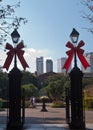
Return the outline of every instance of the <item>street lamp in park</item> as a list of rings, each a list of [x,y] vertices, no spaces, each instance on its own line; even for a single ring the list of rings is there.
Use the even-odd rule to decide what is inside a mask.
[[[71,120],[69,124],[70,128],[73,129],[83,129],[81,128],[85,129],[85,122],[84,115],[83,104],[82,89],[82,82],[83,74],[77,66],[77,59],[76,54],[78,50],[77,45],[78,40],[79,36],[79,34],[76,30],[74,27],[70,35],[71,40],[74,46],[74,67],[71,71],[69,75],[70,77],[71,84],[70,89],[71,105]]]
[[[72,43],[76,44],[78,41],[79,36],[79,32],[77,32],[77,31],[74,27],[70,35],[70,36]]]
[[[74,27],[70,35],[71,40],[74,45],[75,48],[77,45],[78,40],[79,36],[79,34],[75,28]],[[77,67],[77,63],[76,52],[74,52],[74,67]]]
[[[82,71],[78,68],[77,63],[77,56],[85,69],[88,67],[90,67],[89,63],[87,61],[83,55],[84,54],[84,50],[80,47],[84,46],[84,42],[82,40],[77,44],[79,36],[79,34],[76,30],[74,27],[70,35],[71,41],[71,42],[69,41],[67,42],[66,47],[71,48],[65,53],[69,56],[68,57],[63,67],[64,70],[65,68],[67,72],[71,64],[73,58],[74,56],[74,66],[69,74],[70,80],[70,90],[66,89],[66,115],[67,123],[68,123],[70,128],[73,129],[85,129],[85,120],[84,113],[85,113],[83,108],[83,104],[82,87],[82,81],[83,75]],[[71,105],[70,107],[69,101],[71,101]],[[70,110],[69,108],[71,108],[71,112]]]
[[[14,66],[12,70],[10,71],[8,75],[9,79],[9,111],[8,116],[9,114],[7,125],[7,129],[21,129],[23,125],[24,119],[23,120],[24,116],[24,109],[23,111],[23,115],[21,115],[21,99],[22,95],[21,90],[21,82],[22,74],[20,70],[18,69],[17,64],[17,57],[18,57],[24,69],[27,67],[28,67],[28,65],[25,60],[23,56],[24,52],[25,51],[21,49],[25,47],[24,46],[23,42],[18,43],[20,36],[20,35],[15,28],[14,30],[11,34],[12,42],[13,40],[14,48],[11,44],[7,43],[6,45],[6,49],[7,49],[10,51],[6,54],[8,55],[4,65],[3,68],[6,68],[8,70],[9,67],[12,61],[12,60],[14,56]]]
[[[17,45],[20,37],[20,35],[17,30],[18,29],[14,29],[14,30],[11,34],[11,36],[15,49]],[[14,67],[17,67],[17,60],[16,53],[15,51],[14,58]]]
[[[17,30],[18,29],[14,29],[14,30],[11,34],[11,36],[13,43],[17,44],[19,40],[20,36],[20,35]]]
[[[20,70],[18,69],[17,64],[17,57],[21,63],[21,64],[23,67],[25,71],[26,67],[29,67],[23,56],[25,52],[26,51],[22,50],[24,47],[24,45],[22,41],[19,43],[18,43],[20,36],[20,35],[17,31],[17,29],[13,29],[15,30],[11,33],[11,37],[13,41],[14,47],[9,43],[7,43],[5,49],[8,50],[7,55],[7,57],[3,66],[4,69],[5,67],[7,71],[8,70],[10,65],[11,65],[11,63],[13,59],[14,56],[14,66],[11,71],[10,71],[8,75],[9,79],[9,110],[7,115],[8,115],[7,125],[7,129],[21,129],[23,126],[25,113],[24,110],[24,101],[23,102],[22,105],[21,103],[21,99],[22,95],[21,90],[21,82],[22,74]],[[21,105],[23,106],[22,112],[21,109]],[[23,97],[23,101],[25,99]]]

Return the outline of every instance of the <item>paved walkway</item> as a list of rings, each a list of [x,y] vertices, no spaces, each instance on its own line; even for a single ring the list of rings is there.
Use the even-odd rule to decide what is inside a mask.
[[[49,111],[45,112],[41,112],[41,106],[39,105],[38,104],[36,108],[29,108],[25,109],[25,119],[24,130],[69,130],[67,123],[66,125],[65,113],[65,109],[63,108],[51,108],[48,104],[47,106],[47,110]],[[86,130],[93,130],[93,111],[86,111],[85,115],[86,117]],[[7,120],[6,115],[7,115],[6,111],[2,111],[4,112],[0,112],[0,130],[4,130],[6,127],[6,120],[7,122],[6,118]]]
[[[27,124],[29,125],[24,125],[23,130],[71,130],[69,129],[67,124]],[[93,130],[93,124],[87,124],[86,126],[86,130]],[[0,130],[6,130],[6,126],[4,124],[0,124]],[[80,129],[79,129],[77,130],[82,130]],[[13,130],[14,130],[14,129],[13,128]],[[21,128],[21,130],[22,130],[22,129]]]
[[[26,116],[25,121],[26,125],[28,123],[29,124],[30,123],[37,124],[41,123],[41,124],[45,123],[46,124],[62,124],[66,123],[65,109],[63,108],[52,108],[49,106],[46,107],[47,111],[48,112],[41,112],[41,106],[39,106],[35,108],[29,108],[25,110],[25,114]]]

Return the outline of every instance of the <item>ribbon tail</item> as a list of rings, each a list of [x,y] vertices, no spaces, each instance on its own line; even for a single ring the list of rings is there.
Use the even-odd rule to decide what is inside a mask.
[[[63,67],[64,70],[65,68],[67,72],[71,64],[72,58],[73,60],[73,55],[72,55],[70,56],[69,56],[65,63]]]
[[[13,55],[8,55],[6,60],[3,66],[3,68],[6,68],[7,72],[8,70],[13,58]]]
[[[82,64],[85,69],[88,67],[90,67],[89,63],[87,61],[83,55],[78,54],[78,56]]]
[[[26,67],[29,67],[23,56],[24,55],[17,55],[25,71]]]

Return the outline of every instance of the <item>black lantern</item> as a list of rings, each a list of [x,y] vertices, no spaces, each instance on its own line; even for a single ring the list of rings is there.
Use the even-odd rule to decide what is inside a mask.
[[[70,35],[70,37],[72,42],[72,44],[73,42],[75,47],[78,41],[79,35],[79,31],[78,33],[74,27]],[[76,52],[74,54],[74,67],[77,67],[77,63]]]
[[[79,34],[74,27],[70,35],[70,36],[72,43],[77,43],[78,42]]]
[[[17,30],[18,29],[13,29],[15,30],[11,33],[11,37],[13,42],[16,48],[16,46],[19,40],[20,36],[20,35]],[[16,50],[15,52],[14,65],[14,67],[17,67],[17,63]]]
[[[20,35],[15,28],[14,30],[11,34],[12,39],[13,43],[17,44],[19,40],[20,36]]]

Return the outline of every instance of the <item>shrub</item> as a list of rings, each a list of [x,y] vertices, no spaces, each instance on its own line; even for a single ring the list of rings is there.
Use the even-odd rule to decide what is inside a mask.
[[[85,102],[85,108],[89,108],[87,109],[92,108],[93,108],[93,97],[86,97]]]
[[[30,101],[28,100],[29,101],[25,101],[25,108],[29,108],[30,106]]]
[[[1,98],[0,99],[0,108],[7,108],[8,106],[8,101]]]
[[[1,107],[5,108],[8,108],[8,102],[5,100],[3,100],[3,106]]]
[[[44,102],[48,102],[49,99],[48,96],[41,96],[40,99],[43,103],[44,100]]]
[[[4,99],[0,98],[0,108],[2,108],[3,104],[3,100]]]
[[[65,107],[65,106],[64,102],[60,101],[56,101],[55,103],[54,101],[49,105],[53,108],[60,108]]]

